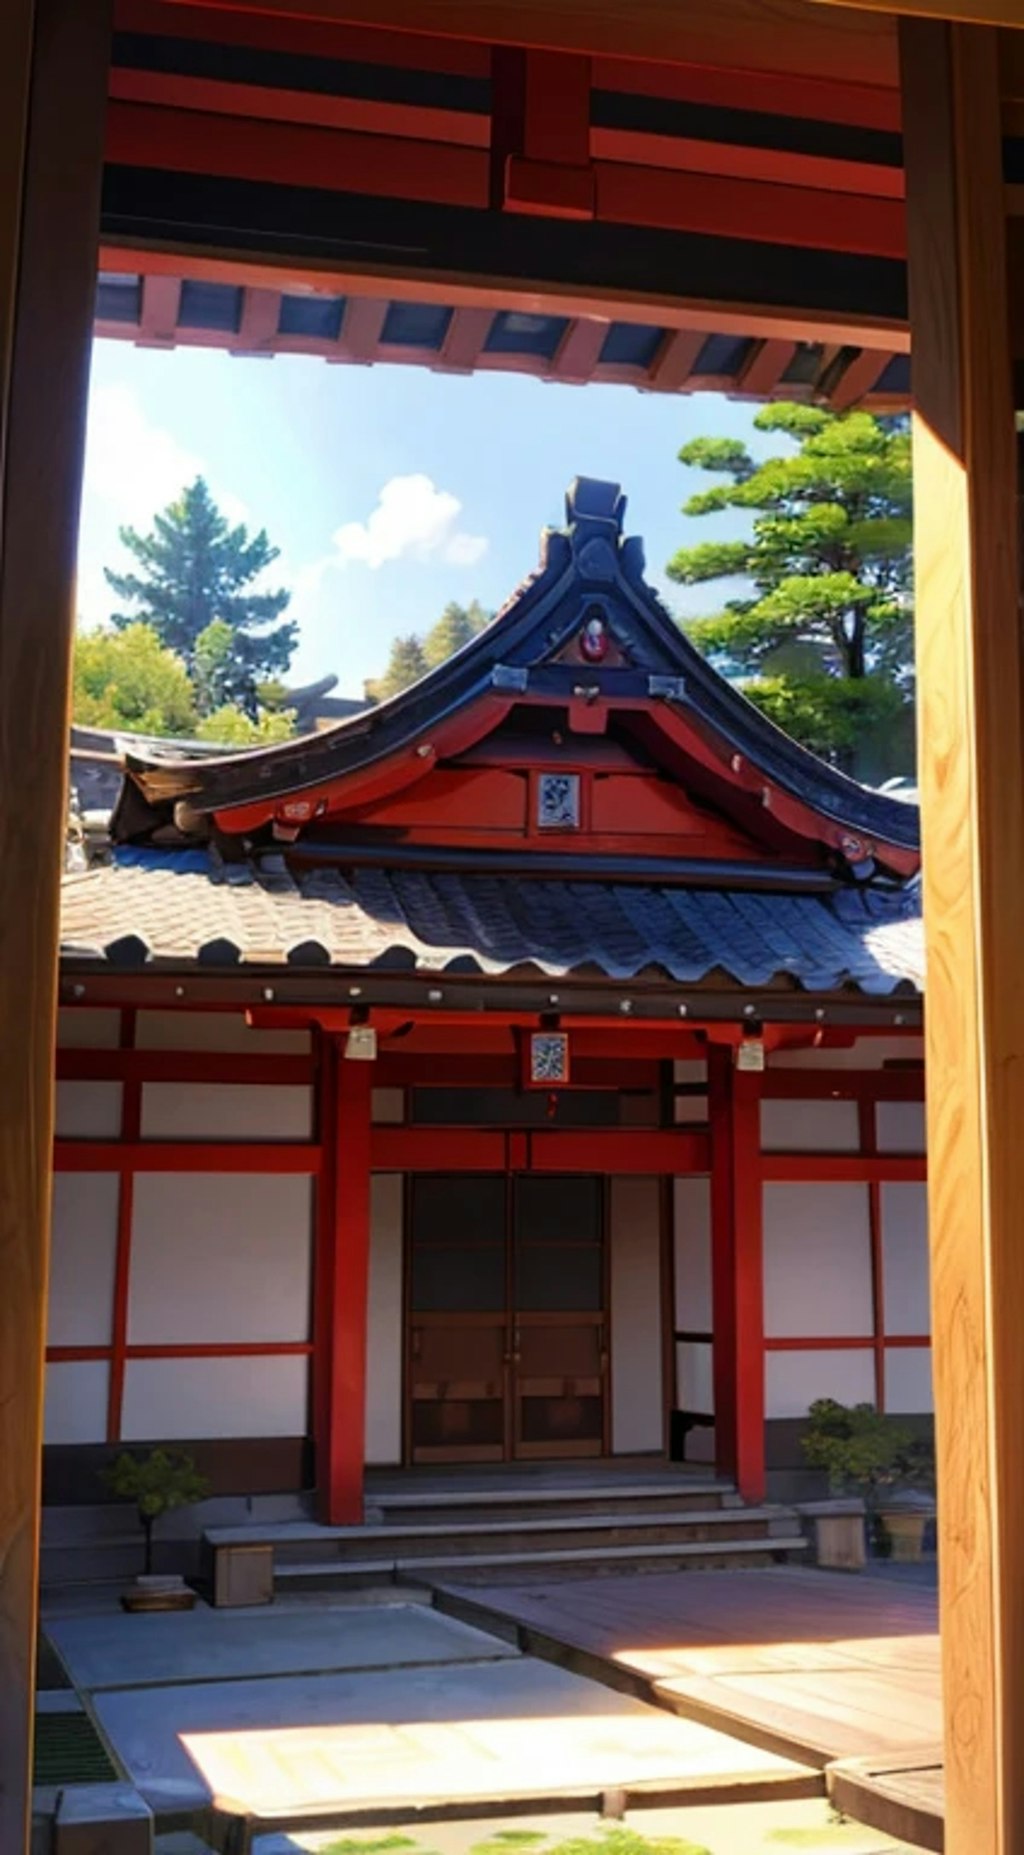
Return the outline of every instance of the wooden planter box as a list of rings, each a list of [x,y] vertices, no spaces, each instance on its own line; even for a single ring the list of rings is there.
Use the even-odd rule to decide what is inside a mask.
[[[863,1570],[866,1560],[865,1519],[862,1502],[846,1500],[833,1500],[799,1505],[798,1511],[811,1531],[815,1563],[820,1568],[851,1572]]]

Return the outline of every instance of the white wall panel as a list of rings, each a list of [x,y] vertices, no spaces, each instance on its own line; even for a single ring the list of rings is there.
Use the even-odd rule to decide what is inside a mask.
[[[376,1088],[372,1090],[371,1111],[373,1124],[403,1124],[405,1116],[405,1091],[400,1088]]]
[[[706,1059],[676,1059],[673,1064],[673,1079],[678,1084],[706,1083],[708,1068]]]
[[[880,1069],[889,1061],[923,1060],[924,1050],[923,1039],[919,1037],[898,1037],[865,1036],[855,1040],[853,1044],[844,1048],[793,1049],[772,1054],[770,1068],[847,1069]]]
[[[376,1174],[371,1179],[371,1225],[368,1300],[366,1446],[366,1461],[378,1464],[400,1464],[402,1451],[403,1307],[403,1176],[399,1174]]]
[[[806,1416],[811,1403],[820,1398],[833,1398],[844,1404],[875,1403],[874,1355],[870,1349],[821,1351],[771,1352],[766,1355],[766,1418],[801,1418]]]
[[[887,1411],[898,1415],[929,1414],[934,1410],[931,1367],[931,1348],[887,1348],[885,1354],[885,1401]]]
[[[138,1174],[135,1181],[128,1338],[130,1344],[296,1341],[309,1338],[312,1182],[305,1176],[173,1174]]]
[[[882,1152],[922,1154],[926,1151],[925,1110],[923,1102],[878,1102],[876,1106],[876,1133],[878,1150]]]
[[[64,1048],[86,1048],[105,1049],[118,1048],[120,1040],[120,1011],[68,1007],[59,1009],[57,1019],[57,1046]]]
[[[610,1186],[610,1292],[611,1305],[612,1453],[644,1452],[664,1447],[660,1237],[660,1184],[655,1178],[612,1178]]]
[[[106,1438],[106,1429],[109,1368],[106,1361],[52,1362],[46,1366],[44,1421],[44,1443],[49,1444],[77,1444],[103,1442]]]
[[[58,1137],[116,1139],[120,1136],[122,1112],[122,1085],[118,1082],[76,1081],[59,1081],[56,1086],[55,1130]]]
[[[700,1415],[714,1415],[713,1362],[713,1349],[711,1345],[680,1341],[676,1347],[676,1407]]]
[[[710,1331],[712,1327],[712,1288],[710,1179],[687,1177],[674,1180],[674,1244],[675,1328],[686,1331]]]
[[[53,1189],[47,1344],[53,1346],[108,1345],[111,1333],[120,1180],[116,1174],[59,1173],[54,1176]]]
[[[139,1011],[136,1023],[136,1046],[145,1049],[187,1050],[244,1053],[309,1053],[310,1041],[309,1032],[253,1029],[248,1026],[242,1013],[213,1011],[212,1012],[166,1011]]]
[[[761,1105],[761,1144],[764,1151],[849,1153],[859,1151],[860,1139],[858,1106],[856,1102],[830,1099],[803,1100],[764,1100]]]
[[[880,1192],[885,1332],[890,1335],[928,1334],[930,1330],[927,1189],[924,1183],[884,1183]]]
[[[141,1133],[143,1138],[286,1141],[310,1139],[312,1129],[312,1088],[300,1086],[145,1083],[142,1089]]]
[[[122,1432],[126,1441],[223,1437],[303,1436],[308,1430],[308,1359],[303,1356],[180,1359],[130,1359],[126,1364]]]
[[[870,1336],[873,1330],[869,1201],[868,1186],[860,1184],[770,1183],[764,1187],[765,1336],[774,1338]]]
[[[709,1101],[707,1095],[685,1095],[673,1097],[673,1118],[676,1125],[706,1125],[709,1118]]]

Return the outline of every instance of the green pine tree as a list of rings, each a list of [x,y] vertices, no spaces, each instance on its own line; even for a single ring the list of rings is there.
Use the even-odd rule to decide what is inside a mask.
[[[668,562],[668,575],[684,585],[741,579],[751,584],[725,601],[718,613],[687,622],[686,629],[700,650],[732,677],[772,720],[822,757],[862,779],[875,780],[913,770],[913,681],[910,442],[906,421],[857,411],[841,414],[805,405],[781,403],[765,407],[754,420],[757,430],[786,434],[796,445],[787,454],[756,462],[741,441],[699,437],[679,451],[680,462],[715,473],[723,480],[684,504],[684,514],[700,517],[735,508],[752,514],[752,533],[748,539],[706,542],[682,549]]]
[[[451,601],[435,624],[426,634],[423,641],[423,655],[428,668],[434,668],[443,663],[482,631],[490,622],[493,615],[484,610],[477,600],[473,600],[468,607]]]
[[[204,704],[234,703],[256,720],[260,681],[281,675],[288,667],[297,639],[297,626],[292,622],[276,623],[291,597],[285,589],[255,592],[253,583],[280,555],[263,530],[252,536],[242,524],[232,528],[215,503],[201,476],[156,518],[148,536],[127,527],[120,529],[120,539],[137,564],[137,570],[124,574],[105,569],[110,588],[134,610],[113,614],[114,625],[124,628],[142,619],[166,646],[182,658],[191,677],[210,676],[211,664],[199,665],[199,641],[214,623],[230,632],[230,649],[224,649],[224,633],[218,633],[215,688],[203,691]]]
[[[368,700],[376,702],[383,701],[415,683],[427,674],[429,667],[424,652],[423,644],[417,634],[409,634],[393,639],[387,667],[380,678],[366,680],[365,691]]]

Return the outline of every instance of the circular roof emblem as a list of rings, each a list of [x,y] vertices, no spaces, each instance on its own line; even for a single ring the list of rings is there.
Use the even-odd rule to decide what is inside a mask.
[[[603,618],[595,615],[587,620],[580,633],[579,642],[581,654],[587,662],[600,663],[607,654],[609,643],[609,635]]]

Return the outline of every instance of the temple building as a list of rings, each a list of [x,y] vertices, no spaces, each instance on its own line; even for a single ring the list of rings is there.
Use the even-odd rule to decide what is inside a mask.
[[[799,1485],[801,1419],[822,1395],[921,1419],[931,1411],[918,816],[913,804],[859,786],[788,740],[698,655],[645,581],[642,544],[624,533],[625,499],[618,486],[579,478],[568,491],[565,526],[544,532],[540,561],[482,635],[406,692],[300,739],[225,757],[154,744],[126,753],[106,839],[93,828],[64,881],[44,1479],[49,1500],[94,1500],[96,1466],[120,1442],[187,1443],[220,1491],[314,1491],[324,1519],[358,1522],[366,1467],[658,1458],[712,1465],[752,1503]]]

